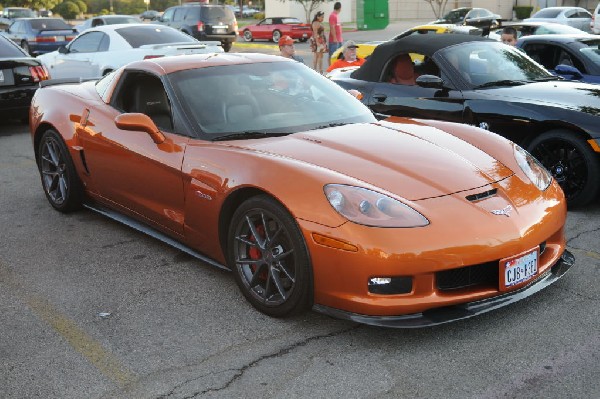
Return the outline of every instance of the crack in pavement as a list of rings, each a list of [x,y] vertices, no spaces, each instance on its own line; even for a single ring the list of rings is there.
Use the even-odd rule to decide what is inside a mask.
[[[571,242],[577,239],[583,235],[584,234],[588,234],[594,232],[600,231],[600,227],[598,228],[586,231],[583,231],[574,236],[567,240],[567,245],[570,245]]]
[[[211,392],[218,392],[226,389],[237,380],[243,376],[246,371],[263,361],[269,359],[283,356],[300,347],[306,346],[310,342],[333,337],[338,336],[363,327],[363,325],[359,324],[343,330],[314,336],[312,336],[283,348],[274,353],[264,355],[239,368],[228,369],[210,373],[189,380],[175,387],[166,395],[157,397],[157,399],[163,399],[173,394],[176,389],[186,384],[204,377],[208,375],[213,375],[230,371],[235,371],[235,374],[226,382],[222,386],[209,388],[184,397],[183,399],[192,399]]]

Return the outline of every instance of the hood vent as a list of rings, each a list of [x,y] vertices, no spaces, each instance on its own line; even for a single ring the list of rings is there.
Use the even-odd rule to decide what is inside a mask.
[[[466,196],[467,200],[472,202],[477,201],[491,197],[496,195],[498,190],[494,188],[494,189],[479,193]]]

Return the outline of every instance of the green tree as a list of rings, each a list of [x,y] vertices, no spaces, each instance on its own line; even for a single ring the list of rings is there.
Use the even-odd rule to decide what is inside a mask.
[[[76,18],[81,12],[77,4],[71,1],[65,1],[54,8],[64,19],[71,20]]]
[[[79,9],[81,14],[83,14],[87,13],[88,9],[88,7],[86,3],[82,0],[74,0],[75,4],[77,5]]]

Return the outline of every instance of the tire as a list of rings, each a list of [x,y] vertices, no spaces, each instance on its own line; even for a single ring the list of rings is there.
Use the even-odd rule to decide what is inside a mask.
[[[274,30],[272,34],[272,41],[276,43],[278,43],[280,38],[281,38],[281,32],[278,30]]]
[[[225,52],[229,52],[231,50],[232,46],[232,42],[222,42],[222,47]]]
[[[38,164],[43,188],[47,198],[51,205],[57,210],[65,213],[77,210],[82,207],[83,199],[83,186],[77,174],[68,150],[61,137],[56,131],[50,129],[45,132],[40,141],[38,149]]]
[[[21,42],[21,48],[29,54],[31,55],[30,47],[27,41],[26,42],[25,40]]]
[[[261,195],[248,199],[235,212],[230,223],[227,252],[229,264],[234,273],[236,282],[246,299],[258,310],[270,316],[281,317],[305,311],[311,302],[312,282],[310,260],[304,239],[294,219],[284,207],[270,197]]]
[[[300,38],[299,41],[300,42],[304,43],[305,42],[309,39],[306,38]]]
[[[569,207],[577,207],[585,205],[595,199],[600,188],[600,159],[585,140],[573,132],[562,130],[553,130],[544,133],[532,140],[528,147],[529,152],[541,162],[551,173],[562,189],[568,202]]]
[[[247,42],[252,42],[254,40],[252,34],[249,30],[245,30],[243,33],[244,40]]]

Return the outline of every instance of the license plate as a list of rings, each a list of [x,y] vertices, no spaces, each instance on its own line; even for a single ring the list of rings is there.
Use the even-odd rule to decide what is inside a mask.
[[[505,290],[528,281],[536,275],[538,271],[538,248],[519,255],[501,260],[500,265],[500,272],[502,276],[500,289]]]
[[[226,33],[226,28],[224,27],[215,27],[217,28],[213,28],[215,29],[215,33],[219,34]]]
[[[4,74],[2,70],[0,70],[0,83],[3,83],[4,81]]]
[[[303,37],[307,37],[309,35],[307,33],[303,33]]]
[[[65,41],[65,36],[55,36],[55,40],[58,41]]]

